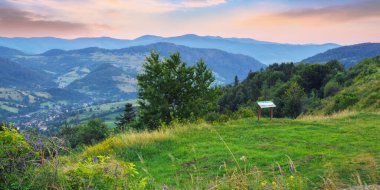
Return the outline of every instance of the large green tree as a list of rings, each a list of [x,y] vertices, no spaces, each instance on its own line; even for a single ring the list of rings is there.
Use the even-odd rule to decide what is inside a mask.
[[[283,97],[284,105],[284,112],[286,116],[290,117],[295,118],[304,111],[305,107],[304,105],[306,100],[306,95],[303,88],[295,81],[292,81],[290,84]]]
[[[169,58],[160,59],[159,53],[152,52],[147,58],[142,68],[143,72],[137,76],[139,89],[138,93],[139,99],[139,118],[142,124],[150,129],[154,129],[162,123],[170,123],[173,119],[177,119],[181,121],[197,118],[212,110],[215,110],[217,106],[216,98],[217,94],[217,88],[212,86],[215,79],[211,71],[201,59],[193,66],[188,66],[182,61],[178,52],[170,55]]]

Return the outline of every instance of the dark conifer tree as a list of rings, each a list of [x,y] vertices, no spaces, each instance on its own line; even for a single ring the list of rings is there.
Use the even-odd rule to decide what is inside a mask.
[[[239,84],[239,80],[237,75],[235,75],[234,82],[234,86],[237,86]]]
[[[115,123],[120,131],[124,131],[125,130],[127,125],[129,124],[134,120],[135,116],[135,112],[131,103],[127,103],[125,106],[124,112],[118,117],[116,119],[117,121]]]

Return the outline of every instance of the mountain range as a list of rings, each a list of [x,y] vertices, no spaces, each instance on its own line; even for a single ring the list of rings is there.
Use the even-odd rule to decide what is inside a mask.
[[[344,46],[332,49],[325,52],[321,53],[318,54],[308,58],[301,61],[303,63],[325,63],[331,60],[335,59],[337,60],[344,65],[345,69],[351,67],[364,59],[368,58],[373,57],[380,54],[380,43],[360,43],[362,44],[357,44],[348,46]]]
[[[1,61],[0,68],[4,73],[0,80],[3,82],[1,87],[25,89],[27,90],[39,88],[41,89],[56,88],[60,88],[75,91],[87,95],[95,100],[102,99],[115,99],[135,97],[136,91],[136,76],[140,71],[146,55],[154,50],[160,53],[162,57],[167,57],[172,52],[180,52],[183,61],[190,65],[195,64],[199,59],[203,59],[209,68],[213,70],[217,83],[222,84],[231,82],[235,76],[242,78],[246,77],[249,71],[255,71],[267,67],[255,59],[245,55],[229,53],[221,50],[213,49],[190,48],[185,46],[177,45],[169,43],[155,43],[153,44],[112,50],[100,48],[89,48],[74,50],[65,50],[53,49],[40,54],[27,54],[20,51],[7,49],[8,51],[0,52],[0,57],[6,57],[9,59]]]
[[[232,53],[247,55],[253,57],[263,63],[268,64],[284,62],[297,62],[306,58],[333,48],[339,47],[340,45],[331,43],[325,44],[286,44],[262,41],[246,38],[226,38],[210,36],[200,36],[192,34],[185,35],[174,37],[164,37],[149,35],[142,36],[133,40],[123,39],[118,39],[106,37],[90,38],[64,39],[49,37],[19,38],[10,38],[0,37],[0,46],[4,46],[22,51],[31,54],[37,54],[45,52],[52,49],[72,50],[77,49],[81,49],[91,47],[95,47],[107,49],[118,49],[135,46],[146,45],[161,42],[173,43],[178,45],[182,45],[194,48],[205,48],[218,49]]]

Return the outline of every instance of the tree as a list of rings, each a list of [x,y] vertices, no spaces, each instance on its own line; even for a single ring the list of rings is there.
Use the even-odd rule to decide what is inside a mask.
[[[109,131],[107,125],[100,119],[91,119],[93,120],[89,120],[86,124],[81,127],[80,127],[78,132],[81,137],[82,141],[82,143],[87,145],[96,143],[104,139],[109,136]]]
[[[117,125],[117,129],[120,131],[124,131],[125,130],[127,125],[129,124],[134,120],[135,116],[135,112],[131,103],[127,103],[125,106],[123,114],[119,114],[121,115],[115,119],[118,120],[114,123]]]
[[[291,116],[289,117],[295,118],[304,111],[304,104],[306,97],[305,93],[302,87],[295,81],[291,81],[290,85],[287,90],[286,90],[283,98],[284,104],[284,112],[286,116]]]
[[[239,80],[237,75],[235,75],[234,82],[234,86],[240,85],[239,84]]]
[[[329,67],[325,65],[317,64],[300,64],[301,68],[300,69],[299,74],[302,79],[302,80],[299,84],[304,88],[305,92],[309,93],[314,89],[318,90],[318,92],[322,86],[327,82],[326,80],[329,74]],[[324,96],[322,92],[320,97]]]
[[[139,100],[139,118],[142,123],[150,129],[154,129],[162,123],[170,123],[173,119],[177,119],[181,121],[199,117],[208,111],[217,107],[216,98],[217,92],[217,88],[211,86],[214,80],[211,70],[208,69],[205,63],[201,60],[197,62],[194,66],[188,66],[182,61],[178,52],[171,54],[169,58],[160,59],[159,54],[155,52],[151,52],[149,56],[146,57],[146,61],[143,65],[143,72],[137,76],[139,89],[138,94]]]

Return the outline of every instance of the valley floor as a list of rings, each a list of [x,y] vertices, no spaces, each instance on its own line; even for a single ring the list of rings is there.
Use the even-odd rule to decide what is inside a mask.
[[[266,117],[260,121],[255,118],[245,118],[214,125],[204,123],[170,127],[155,132],[129,133],[114,136],[97,145],[87,148],[78,156],[83,158],[93,156],[108,155],[117,160],[134,163],[142,174],[148,176],[154,184],[172,187],[192,187],[200,183],[208,183],[208,187],[226,173],[259,170],[261,178],[270,181],[283,171],[287,176],[296,175],[302,177],[303,187],[312,188],[318,188],[325,187],[327,179],[332,181],[334,186],[343,187],[360,185],[358,175],[362,184],[380,184],[380,113],[343,113],[330,117],[306,117],[295,120],[285,119],[274,119],[270,121]],[[291,170],[296,170],[295,174],[291,174]],[[292,168],[293,161],[296,168]]]

